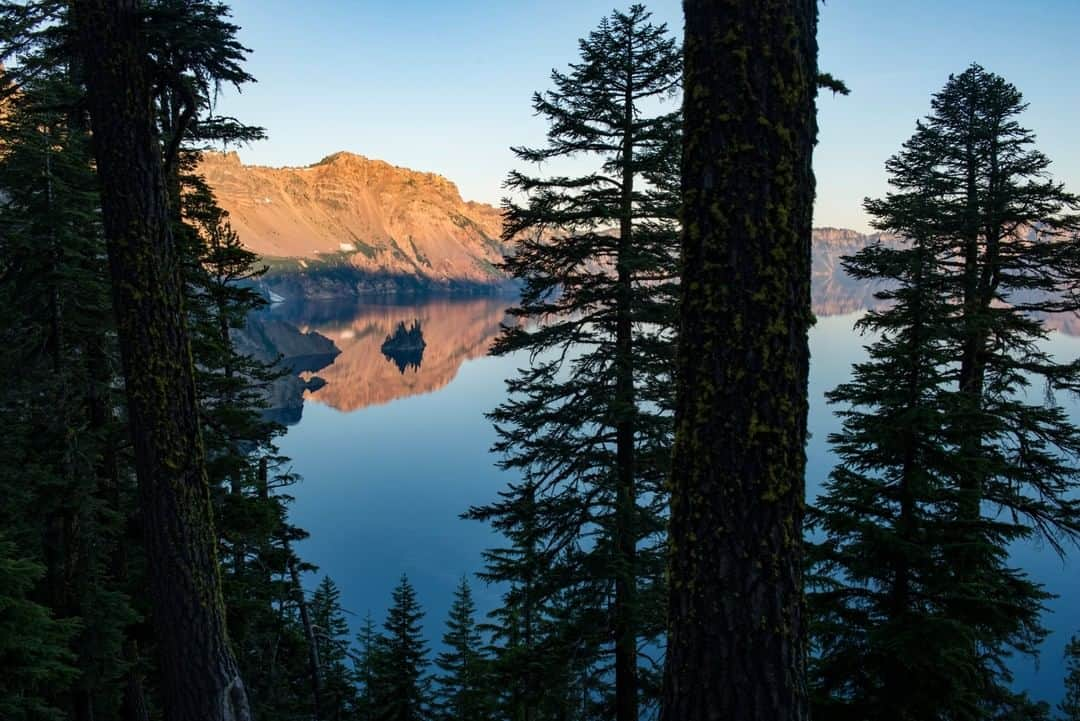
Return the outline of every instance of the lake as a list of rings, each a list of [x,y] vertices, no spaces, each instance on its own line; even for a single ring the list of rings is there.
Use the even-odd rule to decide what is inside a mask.
[[[317,372],[328,384],[308,396],[301,419],[281,440],[281,449],[303,480],[293,489],[292,521],[312,534],[296,550],[337,582],[354,630],[368,611],[380,625],[400,574],[407,573],[427,613],[424,630],[434,646],[441,635],[454,588],[463,574],[471,575],[481,567],[481,551],[501,542],[485,524],[458,519],[470,505],[488,502],[512,478],[495,467],[488,450],[495,437],[483,414],[504,399],[504,381],[524,360],[485,356],[511,301],[505,298],[440,299],[344,305],[279,306],[274,311],[306,330],[315,330],[332,339],[342,351],[333,364]],[[1026,546],[1014,548],[1014,562],[1060,597],[1049,602],[1045,622],[1052,629],[1039,660],[1015,659],[1016,686],[1055,704],[1061,697],[1064,668],[1062,653],[1069,636],[1080,631],[1080,566],[1075,555],[1063,563],[1050,549]],[[826,439],[840,424],[824,401],[824,394],[849,377],[852,362],[865,358],[864,341],[852,329],[860,311],[828,316],[818,307],[819,320],[811,332],[810,405],[807,486],[810,497],[818,492],[834,461]],[[381,343],[402,322],[409,324],[420,319],[426,344],[419,367],[398,362],[380,352]],[[1050,341],[1052,352],[1062,358],[1080,357],[1080,338],[1055,332]],[[484,612],[498,604],[499,590],[472,579],[478,607]],[[308,590],[316,586],[319,576],[307,578]],[[1080,406],[1071,402],[1074,419]]]

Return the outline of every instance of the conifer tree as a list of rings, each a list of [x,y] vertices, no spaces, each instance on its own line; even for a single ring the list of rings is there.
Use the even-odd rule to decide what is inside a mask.
[[[826,539],[816,547],[812,604],[816,619],[813,689],[821,713],[837,718],[947,719],[1034,718],[1047,710],[1011,689],[1006,660],[1015,653],[1034,654],[1045,632],[1039,619],[1048,594],[1008,561],[1009,546],[1016,541],[1039,538],[1055,549],[1077,537],[1080,508],[1073,498],[1080,474],[1074,462],[1080,447],[1080,433],[1053,398],[1054,391],[1075,389],[1078,367],[1053,361],[1041,346],[1047,335],[1040,314],[1072,309],[1076,277],[1075,198],[1045,176],[1049,160],[1032,148],[1033,136],[1015,121],[1023,106],[1018,90],[974,65],[934,96],[931,113],[887,166],[894,192],[865,204],[879,229],[905,237],[901,248],[869,247],[844,263],[854,277],[893,284],[877,294],[890,305],[866,315],[860,325],[881,335],[869,347],[870,361],[856,366],[852,381],[834,391],[830,400],[845,404],[843,431],[832,438],[841,460],[813,517]],[[1032,376],[1045,381],[1046,398],[1028,398]]]
[[[463,721],[470,719],[485,721],[492,718],[493,709],[490,701],[492,689],[488,680],[487,660],[483,651],[482,640],[475,617],[476,611],[471,589],[466,578],[462,577],[454,595],[443,639],[446,649],[437,656],[435,663],[442,673],[435,676],[434,705],[437,717],[449,721]]]
[[[226,632],[198,411],[189,339],[183,312],[183,288],[166,187],[169,167],[176,162],[178,142],[162,148],[152,110],[154,87],[160,81],[150,61],[151,45],[144,16],[136,4],[114,0],[87,0],[73,3],[81,67],[85,69],[98,172],[101,179],[103,216],[109,253],[114,303],[133,436],[157,633],[162,662],[164,708],[167,719],[232,721],[250,718],[248,698]],[[164,80],[181,84],[176,74],[165,73]],[[188,121],[197,108],[187,106]],[[173,138],[181,139],[184,129],[177,129]]]
[[[358,721],[375,721],[378,717],[376,704],[377,698],[377,680],[386,675],[382,665],[383,659],[381,653],[383,646],[382,640],[376,629],[375,624],[369,611],[356,637],[357,650],[350,653],[353,664],[353,677],[357,686],[357,697],[354,715]]]
[[[802,546],[810,305],[810,244],[814,181],[811,160],[816,137],[817,7],[815,0],[737,0],[725,3],[685,0],[681,291],[674,444],[671,483],[669,632],[662,717],[665,721],[801,721],[807,717],[802,579]]]
[[[0,363],[17,382],[7,384],[0,412],[9,431],[0,441],[5,458],[29,460],[0,469],[0,489],[14,502],[3,509],[20,522],[3,524],[13,532],[21,554],[45,567],[37,593],[57,617],[78,620],[81,631],[71,641],[78,673],[49,689],[50,703],[79,718],[106,717],[142,721],[151,715],[160,671],[140,649],[149,637],[139,618],[148,611],[143,549],[136,536],[133,469],[124,421],[125,399],[119,391],[119,355],[111,309],[98,185],[89,153],[85,90],[68,4],[47,1],[0,4],[0,55],[12,62],[4,82],[0,170],[5,202],[0,210],[0,293],[11,312],[2,317]],[[304,645],[285,573],[292,555],[287,542],[303,535],[287,522],[286,498],[271,491],[292,479],[276,470],[275,427],[258,419],[257,387],[275,374],[236,353],[228,336],[261,301],[248,285],[259,272],[252,254],[243,249],[206,185],[192,171],[197,149],[209,139],[250,140],[262,132],[213,114],[211,102],[217,83],[250,81],[241,66],[245,49],[236,44],[226,5],[198,0],[160,0],[144,4],[137,31],[151,37],[145,63],[153,66],[159,147],[168,174],[169,208],[195,365],[198,405],[218,533],[227,573],[223,589],[231,635],[261,719],[291,718],[307,703]]]
[[[355,702],[354,689],[350,672],[345,663],[348,656],[349,628],[340,604],[340,591],[329,576],[325,576],[312,596],[310,605],[313,624],[316,630],[319,646],[319,657],[322,692],[321,698],[320,717],[329,721],[339,721],[349,717]]]
[[[393,603],[388,612],[379,646],[375,676],[372,683],[371,696],[375,710],[375,717],[381,721],[421,721],[428,718],[430,707],[427,642],[423,639],[421,623],[424,614],[417,600],[415,592],[404,573],[392,595]]]
[[[506,185],[525,199],[505,201],[504,239],[515,241],[515,253],[505,259],[505,270],[524,283],[520,304],[509,312],[522,322],[506,329],[491,350],[496,355],[527,351],[531,365],[507,382],[510,399],[490,414],[500,437],[494,450],[503,455],[501,467],[523,473],[527,480],[490,505],[470,510],[468,517],[489,521],[505,533],[516,524],[531,522],[539,534],[530,570],[504,557],[487,576],[522,587],[523,578],[541,602],[578,586],[592,589],[579,595],[598,608],[563,617],[567,623],[603,619],[601,628],[562,629],[562,637],[581,640],[569,657],[546,655],[552,667],[585,657],[612,665],[613,688],[606,702],[617,721],[635,721],[640,701],[639,646],[656,640],[663,612],[645,605],[658,599],[640,593],[662,575],[663,486],[670,443],[670,360],[676,244],[671,176],[678,158],[678,112],[658,112],[659,102],[678,93],[680,61],[677,45],[664,25],[654,25],[643,5],[610,14],[580,45],[580,61],[552,74],[553,90],[533,95],[533,108],[550,123],[545,148],[513,148],[520,161],[538,163],[581,157],[593,166],[585,175],[540,177],[512,171]],[[525,506],[537,515],[526,522],[520,515]],[[520,669],[521,678],[533,678],[538,669]],[[554,687],[533,686],[537,692],[554,693]]]
[[[116,713],[114,687],[132,668],[120,655],[135,618],[122,549],[131,488],[118,447],[123,433],[114,409],[122,403],[114,389],[116,348],[111,339],[112,324],[96,189],[86,130],[70,107],[79,94],[64,67],[41,69],[33,79],[20,78],[19,89],[0,122],[0,186],[5,189],[0,215],[0,300],[6,309],[0,322],[0,364],[7,377],[0,412],[6,431],[0,449],[7,461],[0,471],[0,491],[6,500],[2,524],[24,557],[45,567],[38,596],[59,619],[79,619],[82,631],[71,639],[78,671],[69,686],[49,686],[56,704],[78,713]]]
[[[1080,533],[1080,507],[1073,492],[1080,477],[1075,463],[1080,435],[1052,394],[1077,387],[1077,366],[1052,359],[1041,346],[1048,334],[1040,315],[1075,310],[1080,244],[1076,243],[1078,198],[1048,176],[1049,158],[1034,148],[1034,133],[1020,125],[1017,118],[1026,108],[1019,90],[1001,78],[973,64],[934,96],[930,113],[911,139],[934,158],[940,201],[934,209],[937,235],[950,239],[951,300],[961,308],[953,326],[953,358],[960,364],[950,422],[958,466],[959,524],[949,555],[961,582],[979,589],[978,599],[1002,599],[1006,612],[961,602],[951,613],[978,630],[977,641],[969,646],[968,655],[981,670],[976,692],[988,707],[1012,705],[1012,698],[1004,689],[1010,677],[1001,660],[1013,649],[1032,653],[1041,632],[1031,619],[1040,613],[1043,593],[1029,584],[1011,589],[996,568],[1008,544],[1018,538],[1040,537],[1059,552]],[[1026,395],[1032,381],[1045,383],[1046,403],[1030,402]]]
[[[490,613],[491,622],[482,628],[491,635],[492,680],[497,692],[497,706],[502,716],[513,719],[534,718],[544,687],[544,656],[539,648],[540,642],[537,619],[543,614],[541,571],[538,558],[541,537],[537,525],[535,486],[526,480],[500,492],[503,508],[499,516],[491,518],[493,527],[503,534],[510,547],[484,550],[485,571],[477,575],[488,583],[513,578],[502,598],[502,604]]]
[[[846,270],[857,279],[889,279],[896,287],[877,293],[888,309],[868,311],[856,327],[881,334],[868,348],[870,360],[854,367],[852,380],[828,394],[831,403],[842,404],[843,431],[829,438],[839,460],[811,517],[811,528],[823,531],[826,539],[813,547],[809,597],[814,644],[811,681],[815,717],[892,719],[965,718],[979,701],[969,694],[975,670],[961,652],[971,640],[970,630],[949,618],[948,604],[973,592],[960,586],[941,558],[954,524],[955,495],[943,481],[954,467],[944,443],[947,431],[939,409],[948,387],[946,330],[942,322],[950,311],[942,292],[943,278],[934,243],[919,224],[906,228],[911,248],[896,249],[875,245],[844,261]],[[927,202],[928,186],[913,186],[904,203],[911,208]]]

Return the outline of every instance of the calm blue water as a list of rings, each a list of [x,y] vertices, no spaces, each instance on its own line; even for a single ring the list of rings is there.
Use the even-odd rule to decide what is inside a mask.
[[[482,355],[498,327],[506,300],[441,300],[415,305],[379,305],[362,308],[303,326],[333,338],[343,352],[334,365],[319,373],[329,384],[308,399],[301,421],[282,438],[281,447],[304,480],[294,488],[293,521],[312,534],[297,550],[337,582],[354,628],[369,610],[380,624],[400,575],[407,572],[426,610],[425,631],[433,643],[440,637],[453,590],[462,575],[480,570],[482,550],[500,542],[485,525],[457,518],[468,506],[489,501],[511,478],[495,468],[488,450],[495,437],[483,414],[503,399],[503,381],[522,362],[513,358],[492,358]],[[1052,630],[1039,661],[1016,659],[1016,687],[1029,689],[1035,697],[1056,703],[1061,695],[1064,646],[1071,634],[1080,632],[1080,567],[1075,556],[1064,563],[1046,548],[1015,548],[1015,561],[1060,598],[1050,602],[1046,623]],[[820,318],[811,335],[810,409],[807,493],[815,496],[833,463],[826,437],[840,426],[824,402],[824,393],[848,378],[851,364],[865,357],[863,342],[851,329],[858,313]],[[379,352],[380,343],[399,321],[422,319],[428,345],[420,369],[402,372]],[[1052,351],[1065,359],[1080,356],[1080,338],[1054,334]],[[473,588],[481,611],[497,605],[499,592],[473,579]],[[307,588],[315,587],[318,577],[308,577]]]

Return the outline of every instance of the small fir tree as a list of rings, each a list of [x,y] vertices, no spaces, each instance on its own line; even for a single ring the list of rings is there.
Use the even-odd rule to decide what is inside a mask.
[[[327,721],[338,721],[349,718],[355,705],[355,686],[346,662],[348,657],[349,629],[340,602],[340,591],[329,576],[325,576],[311,597],[310,606],[311,619],[318,643],[319,672],[321,679],[320,716]]]
[[[435,677],[434,706],[438,717],[447,721],[486,721],[492,718],[491,687],[488,677],[488,661],[484,653],[481,635],[475,619],[476,608],[467,578],[463,577],[456,590],[443,637],[443,643],[446,649],[437,656],[435,664],[442,673]]]
[[[356,692],[357,696],[354,715],[357,721],[374,721],[378,718],[377,699],[377,680],[385,676],[383,651],[385,643],[377,631],[371,613],[368,612],[356,637],[357,650],[350,652],[353,665],[353,677],[357,688]]]
[[[428,674],[428,648],[423,636],[421,622],[424,614],[417,600],[415,592],[404,573],[392,595],[393,601],[384,625],[384,633],[379,642],[378,662],[371,689],[376,718],[380,721],[422,721],[427,719],[431,707]]]

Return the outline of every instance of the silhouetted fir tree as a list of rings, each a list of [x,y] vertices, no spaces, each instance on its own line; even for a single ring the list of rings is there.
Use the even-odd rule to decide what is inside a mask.
[[[376,682],[379,677],[386,674],[382,669],[383,656],[381,655],[383,643],[369,611],[356,637],[356,650],[349,653],[353,663],[353,677],[356,684],[356,700],[354,716],[358,721],[374,721],[378,718]]]
[[[491,517],[491,525],[505,537],[508,547],[484,550],[485,570],[479,573],[480,578],[490,583],[510,581],[502,598],[502,604],[489,614],[490,621],[481,628],[491,635],[492,686],[499,691],[497,702],[501,716],[516,720],[537,718],[537,710],[555,686],[549,682],[556,668],[563,665],[563,660],[545,651],[541,620],[550,607],[549,574],[555,570],[550,556],[545,567],[541,565],[540,555],[543,536],[538,521],[540,515],[537,508],[540,503],[552,506],[551,498],[538,498],[534,482],[526,480],[519,483],[511,483],[507,490],[499,492],[498,514]],[[583,656],[596,657],[596,651],[591,650]]]
[[[504,557],[488,570],[488,577],[520,586],[525,575],[540,604],[562,591],[584,586],[592,590],[581,595],[605,606],[601,628],[566,630],[561,637],[582,639],[571,656],[578,661],[584,654],[612,665],[608,708],[618,721],[636,720],[640,701],[639,645],[654,643],[662,630],[662,609],[642,605],[663,601],[663,594],[643,598],[638,590],[662,576],[663,487],[670,445],[670,373],[676,243],[671,175],[678,162],[678,112],[659,112],[659,102],[678,94],[681,62],[677,46],[664,25],[653,25],[643,5],[612,13],[580,45],[580,61],[552,74],[553,90],[533,95],[533,109],[548,121],[548,144],[541,148],[513,148],[520,161],[537,164],[578,157],[592,165],[586,175],[538,177],[512,171],[506,185],[522,199],[505,200],[504,240],[514,240],[515,253],[505,259],[504,268],[523,283],[520,305],[509,311],[520,323],[507,328],[493,346],[493,355],[527,351],[530,365],[506,383],[510,399],[489,414],[500,436],[495,446],[503,468],[522,473],[527,480],[491,505],[470,509],[468,517],[488,521],[504,532],[518,522],[521,490],[534,494],[535,527],[539,535],[531,570]],[[571,660],[550,655],[566,645],[553,646],[544,662],[556,667]],[[567,623],[590,617],[591,613],[564,616]],[[541,695],[557,689],[526,683]],[[522,668],[520,677],[529,680],[537,669]]]
[[[682,237],[675,426],[671,481],[669,631],[661,718],[665,721],[802,721],[807,718],[802,536],[809,355],[812,208],[815,188],[811,154],[816,141],[817,7],[816,0],[741,0],[719,3],[708,0],[684,0],[685,27],[684,116],[682,167]]]
[[[1045,717],[1049,709],[1011,690],[1006,660],[1014,653],[1034,654],[1045,633],[1039,620],[1047,594],[1008,561],[1011,543],[1038,538],[1057,548],[1080,533],[1080,507],[1073,498],[1080,474],[1074,463],[1080,444],[1080,433],[1053,399],[1052,391],[1075,389],[1077,365],[1056,363],[1041,348],[1047,334],[1039,314],[1072,309],[1076,275],[1075,219],[1064,214],[1077,200],[1045,178],[1046,158],[1030,148],[1034,138],[1014,121],[1023,108],[1016,89],[975,65],[934,96],[932,113],[887,165],[894,190],[886,198],[865,203],[878,229],[902,235],[904,244],[894,250],[875,244],[844,262],[855,278],[889,281],[893,286],[877,294],[890,305],[867,314],[859,325],[881,335],[869,346],[870,360],[855,367],[853,380],[835,390],[829,399],[845,405],[843,431],[831,438],[841,458],[813,517],[825,536],[815,551],[815,704],[830,718],[969,719]],[[1032,379],[1041,377],[1047,395],[1035,404],[1027,397]]]
[[[872,357],[881,367],[856,390],[840,388],[835,399],[868,408],[848,415],[840,449],[863,474],[847,474],[823,502],[830,546],[847,552],[829,558],[839,573],[854,575],[822,595],[824,613],[857,614],[860,619],[828,640],[843,662],[826,672],[827,703],[845,706],[874,703],[901,719],[932,709],[943,718],[972,719],[1021,717],[1045,712],[1025,696],[1012,693],[1007,658],[1015,652],[1035,654],[1044,632],[1039,619],[1047,593],[1009,564],[1008,549],[1016,541],[1039,538],[1055,548],[1077,538],[1080,507],[1070,497],[1077,486],[1080,435],[1050,394],[1076,388],[1076,364],[1057,364],[1041,347],[1047,335],[1039,314],[1074,309],[1070,296],[1077,280],[1076,219],[1062,213],[1078,202],[1044,174],[1050,162],[1030,147],[1035,138],[1014,120],[1024,107],[1016,88],[974,65],[933,97],[932,112],[888,165],[895,191],[882,200],[866,202],[879,228],[922,240],[897,251],[871,247],[848,263],[861,278],[890,278],[932,300],[921,317],[904,316],[900,307],[870,315],[866,324],[890,338],[872,346]],[[898,523],[885,512],[891,494],[873,491],[883,470],[900,461],[895,427],[880,425],[878,416],[900,370],[881,364],[880,348],[891,341],[901,353],[923,357],[922,379],[931,379],[932,388],[917,398],[916,418],[934,423],[931,433],[915,434],[905,462],[920,479],[909,496],[907,512]],[[897,277],[887,261],[910,263],[922,253],[924,276]],[[873,533],[839,517],[862,495],[874,503],[858,505]],[[866,570],[866,555],[889,554],[892,574]],[[918,619],[930,613],[943,628],[921,640]],[[1028,388],[1040,376],[1048,396],[1030,404]],[[890,666],[890,676],[851,674],[875,667],[875,658]],[[889,605],[868,616],[866,599],[889,596]],[[863,679],[863,688],[845,687],[844,676]],[[910,655],[896,652],[896,637],[910,645]],[[861,437],[862,448],[852,454],[851,437]],[[903,543],[890,548],[889,539],[898,531]],[[886,516],[870,520],[871,509]]]
[[[484,652],[483,640],[475,617],[476,609],[468,579],[463,576],[454,595],[442,641],[446,649],[437,656],[435,664],[442,673],[435,676],[435,683],[433,709],[437,718],[449,721],[485,721],[493,718],[492,686],[489,680],[488,660]]]
[[[392,595],[393,601],[384,624],[384,632],[380,639],[374,678],[370,692],[370,697],[375,710],[375,717],[381,721],[420,721],[428,718],[431,705],[428,674],[428,648],[422,634],[421,621],[424,614],[417,600],[415,592],[404,573]]]
[[[311,597],[310,609],[319,644],[319,657],[322,692],[320,717],[329,721],[339,721],[350,717],[355,703],[355,690],[350,671],[346,664],[349,642],[349,630],[340,601],[340,591],[329,576],[325,576]]]
[[[950,419],[958,466],[959,527],[948,556],[961,582],[979,588],[978,599],[1002,599],[1005,611],[991,605],[960,603],[950,613],[977,629],[977,640],[968,650],[983,671],[976,692],[984,698],[984,714],[1013,703],[1005,689],[1011,677],[1002,662],[1011,649],[1032,653],[1041,635],[1036,622],[1044,595],[1029,582],[1012,589],[996,569],[1007,544],[1017,539],[1039,537],[1055,549],[1080,534],[1080,505],[1075,498],[1078,476],[1075,461],[1080,435],[1052,396],[1054,391],[1076,389],[1078,366],[1053,360],[1041,346],[1047,335],[1042,314],[1075,310],[1078,279],[1077,198],[1048,177],[1049,159],[1034,148],[1034,135],[1016,120],[1026,107],[1017,88],[975,64],[950,80],[932,100],[932,109],[911,140],[934,159],[940,202],[934,210],[937,236],[951,240],[949,266],[953,283],[947,295],[961,309],[953,325],[953,359],[959,363],[956,393]],[[1030,403],[1026,395],[1033,382],[1044,385],[1045,403]]]
[[[892,288],[876,293],[887,309],[869,311],[855,327],[881,335],[868,346],[869,360],[854,366],[852,379],[827,395],[831,403],[842,404],[843,430],[829,438],[839,459],[810,518],[810,527],[823,533],[822,542],[812,545],[809,601],[813,642],[811,682],[814,716],[842,719],[901,719],[964,718],[979,702],[970,693],[976,670],[962,651],[972,640],[972,631],[949,617],[948,607],[974,591],[961,586],[942,556],[955,523],[957,496],[947,479],[957,468],[947,448],[947,427],[941,411],[953,377],[948,368],[947,327],[942,323],[952,311],[942,293],[945,282],[935,246],[920,223],[905,227],[910,246],[899,250],[874,244],[844,262],[853,278],[891,281]],[[903,203],[912,209],[927,203],[928,186],[916,186],[912,177]],[[927,167],[922,179],[931,185]]]
[[[1061,721],[1080,721],[1080,637],[1073,636],[1065,648],[1066,672],[1064,683],[1064,696],[1058,707]]]

